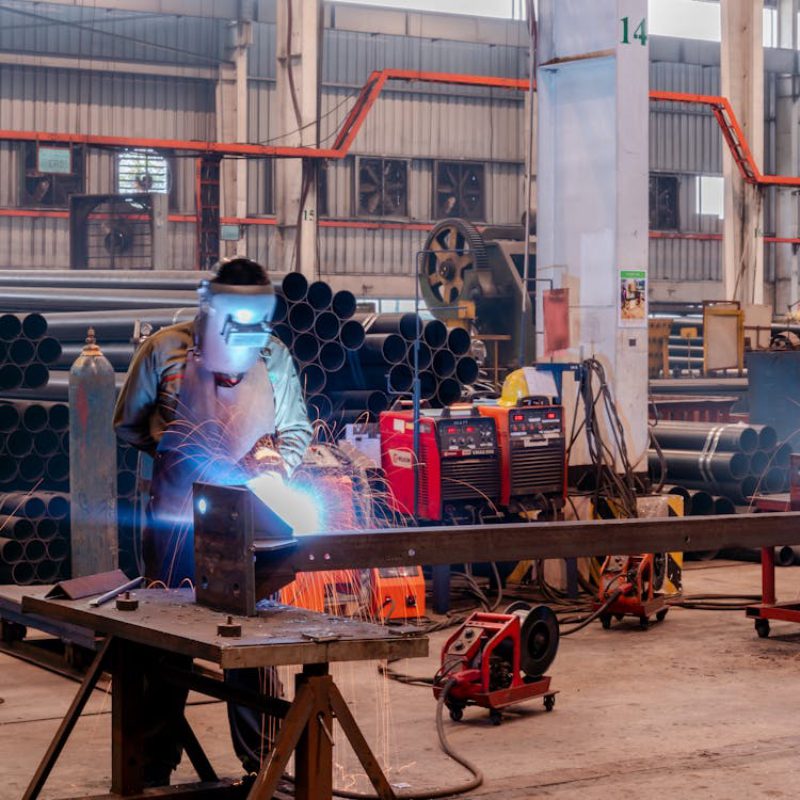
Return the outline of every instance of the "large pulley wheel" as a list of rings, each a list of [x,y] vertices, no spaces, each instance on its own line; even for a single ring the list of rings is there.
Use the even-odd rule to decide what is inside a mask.
[[[553,662],[557,653],[559,641],[559,626],[555,613],[547,606],[541,605],[535,607],[528,613],[523,622],[521,631],[520,662],[521,669],[528,677],[538,678],[544,675]]]
[[[435,226],[425,243],[419,278],[425,296],[429,307],[439,305],[450,306],[462,299],[466,276],[469,271],[488,267],[488,258],[483,238],[474,226],[464,220],[454,218],[442,221]]]

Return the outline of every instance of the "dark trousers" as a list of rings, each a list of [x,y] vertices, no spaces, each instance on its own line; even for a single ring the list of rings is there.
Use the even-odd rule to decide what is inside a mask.
[[[188,690],[159,678],[159,668],[166,665],[185,670],[191,668],[191,659],[160,651],[155,651],[146,675],[143,702],[146,723],[143,739],[143,760],[146,786],[161,786],[169,784],[171,774],[181,760],[183,745],[180,735],[180,724],[185,711]],[[247,773],[257,773],[266,755],[274,743],[280,720],[249,708],[229,703],[227,711],[233,747]],[[227,684],[251,691],[280,697],[281,689],[276,669],[251,669],[226,670],[224,677]]]

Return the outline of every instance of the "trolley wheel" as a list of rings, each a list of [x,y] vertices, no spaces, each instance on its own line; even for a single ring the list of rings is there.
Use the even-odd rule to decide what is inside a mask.
[[[656,618],[658,622],[662,622],[666,617],[669,609],[665,608],[660,610],[656,613]]]
[[[759,638],[768,638],[770,633],[770,625],[769,620],[765,619],[756,619],[754,624],[756,632]]]
[[[502,721],[502,715],[500,711],[493,708],[490,712],[490,721],[493,726],[499,726]]]
[[[649,617],[642,615],[644,616],[640,616],[639,621],[640,628],[643,630],[647,630],[649,626]]]
[[[624,614],[622,613],[618,613],[614,615],[614,618],[618,621],[622,621],[624,618]]]
[[[556,699],[555,695],[546,695],[544,698],[544,707],[547,712],[551,712],[555,705]]]
[[[610,629],[611,625],[612,616],[609,614],[601,614],[600,619],[603,629],[607,630]]]
[[[461,721],[463,717],[463,707],[459,706],[450,706],[449,711],[450,717],[452,721],[457,722]]]

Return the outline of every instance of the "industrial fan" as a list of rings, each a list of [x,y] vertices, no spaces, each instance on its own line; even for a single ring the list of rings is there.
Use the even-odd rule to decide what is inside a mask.
[[[166,262],[166,238],[167,196],[162,194],[135,194],[73,195],[70,199],[70,264],[72,269],[154,269]]]
[[[399,159],[363,158],[358,161],[358,214],[364,216],[399,217],[407,217],[407,162]]]

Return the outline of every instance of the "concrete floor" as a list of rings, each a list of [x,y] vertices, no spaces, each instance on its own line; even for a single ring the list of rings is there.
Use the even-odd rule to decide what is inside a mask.
[[[486,782],[469,797],[514,800],[544,798],[599,800],[619,796],[720,799],[797,797],[800,790],[798,711],[800,707],[800,627],[776,622],[770,640],[759,640],[742,612],[713,612],[673,609],[664,623],[643,632],[631,621],[604,632],[598,623],[563,641],[552,672],[559,695],[554,713],[546,714],[538,703],[507,717],[500,727],[490,726],[486,712],[468,708],[462,723],[445,722],[452,746],[485,770]],[[433,721],[435,705],[428,689],[402,685],[379,677],[374,664],[337,666],[337,678],[368,738],[399,791],[419,791],[462,782],[466,773],[439,752]],[[76,689],[74,682],[0,655],[0,790],[0,798],[18,799]],[[109,777],[109,696],[96,691],[42,797],[82,797],[107,790]],[[686,592],[758,593],[759,565],[727,562],[691,565],[685,576]],[[188,715],[220,774],[239,774],[228,740],[224,707],[216,702],[192,705]],[[337,736],[338,785],[366,791],[353,754]],[[780,599],[800,598],[800,568],[779,570],[778,583]],[[436,669],[436,657],[396,664],[398,670],[429,677]],[[192,770],[182,763],[177,778],[192,780]],[[437,654],[445,633],[433,637],[431,651]]]

